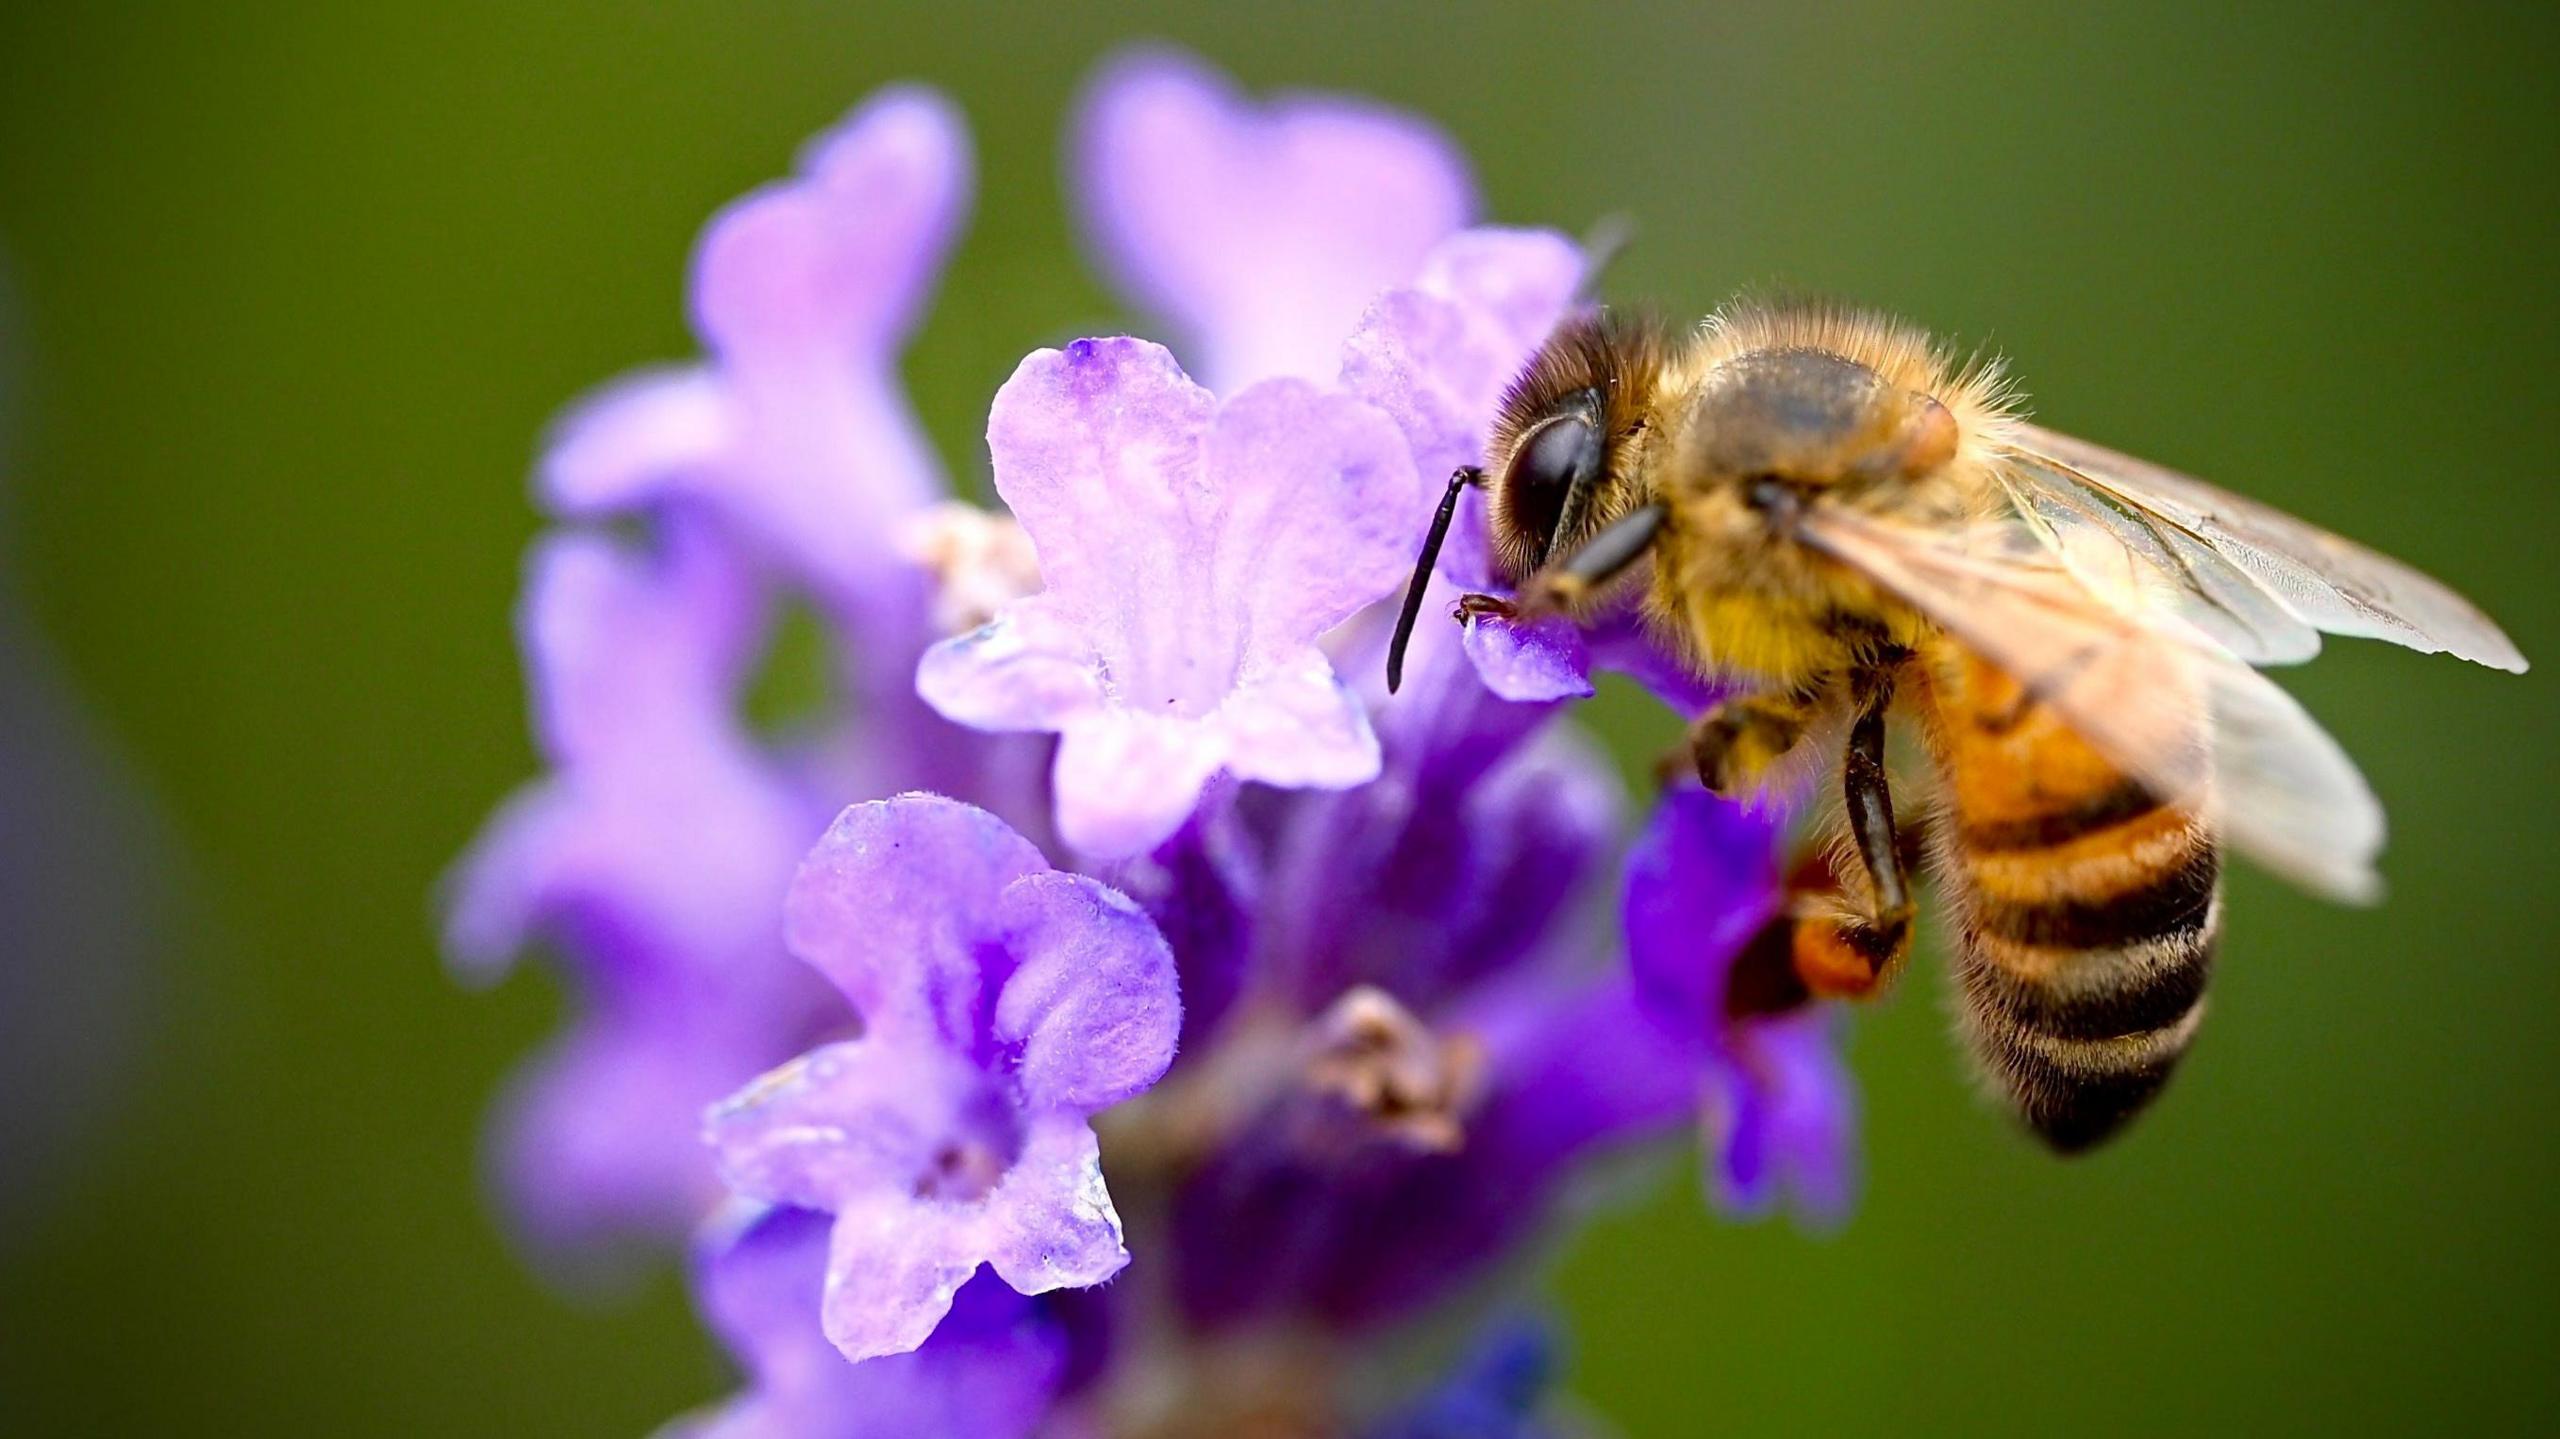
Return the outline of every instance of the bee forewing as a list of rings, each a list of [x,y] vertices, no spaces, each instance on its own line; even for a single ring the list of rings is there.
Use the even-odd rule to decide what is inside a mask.
[[[2077,573],[2104,585],[2109,569],[2135,565],[2151,577],[2163,603],[2239,658],[2252,664],[2294,664],[2315,657],[2321,646],[2320,633],[2246,569],[2186,531],[2123,502],[2072,473],[2033,456],[2018,456],[2001,484],[2026,528]]]
[[[2288,694],[2172,613],[2146,611],[2140,587],[2116,591],[2049,556],[2021,548],[2007,527],[1951,534],[1885,523],[1834,507],[1815,507],[1802,522],[1805,542],[1860,571],[1938,624],[1955,640],[2009,673],[2107,756],[2167,800],[2204,808],[2235,846],[2291,880],[2332,898],[2364,903],[2379,895],[2374,866],[2385,832],[2380,806],[2350,758]],[[2197,724],[2197,707],[2208,707],[2211,724]]]
[[[2382,639],[2424,652],[2444,652],[2508,672],[2523,672],[2527,662],[2498,626],[2462,596],[2417,570],[2278,510],[2160,466],[2031,424],[2019,424],[2009,445],[2029,468],[2056,467],[2070,477],[2191,536],[2237,565],[2302,619],[2326,632]]]

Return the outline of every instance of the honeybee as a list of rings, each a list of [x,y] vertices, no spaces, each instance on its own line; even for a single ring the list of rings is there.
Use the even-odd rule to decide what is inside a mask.
[[[2224,842],[2314,891],[2349,902],[2374,898],[2383,813],[2352,761],[2286,693],[2251,667],[2309,659],[2326,633],[2368,636],[2520,673],[2526,661],[2493,622],[2448,588],[2386,557],[2208,484],[2027,422],[1997,363],[1964,363],[1920,331],[1878,314],[1814,305],[1735,304],[1686,336],[1602,310],[1569,318],[1509,388],[1479,468],[1451,477],[1390,650],[1391,689],[1436,554],[1465,489],[1484,488],[1493,549],[1516,597],[1468,595],[1459,615],[1579,616],[1637,599],[1657,633],[1736,694],[1696,719],[1674,764],[1729,798],[1757,795],[1836,767],[1845,823],[1835,827],[1835,884],[1800,899],[1737,971],[1733,1012],[1876,992],[1908,956],[1916,911],[1908,869],[1925,862],[1953,919],[1962,1029],[1985,1077],[2052,1148],[2069,1154],[2105,1141],[2155,1097],[2194,1038],[2220,927]],[[1898,722],[1916,730],[1928,780],[1917,846],[1897,827],[1886,734]]]

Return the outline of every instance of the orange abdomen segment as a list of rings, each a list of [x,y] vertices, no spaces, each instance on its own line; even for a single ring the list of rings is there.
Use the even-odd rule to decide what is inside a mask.
[[[2189,1045],[2200,1017],[2220,922],[2218,837],[2196,808],[2168,804],[2102,756],[2002,671],[1969,655],[1950,658],[1935,675],[1929,728],[1948,796],[1935,836],[1940,880],[1957,910],[1964,1025],[1980,1064],[2042,1137],[2065,1153],[2085,1149],[2112,1135],[2159,1092]]]

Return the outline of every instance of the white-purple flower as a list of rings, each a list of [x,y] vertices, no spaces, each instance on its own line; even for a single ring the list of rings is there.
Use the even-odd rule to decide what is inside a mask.
[[[1061,737],[1054,773],[1059,832],[1074,849],[1105,859],[1142,853],[1176,832],[1219,773],[1282,787],[1343,788],[1375,776],[1379,749],[1364,712],[1315,642],[1339,622],[1390,591],[1410,564],[1427,517],[1410,506],[1416,489],[1405,445],[1385,416],[1354,399],[1295,380],[1266,381],[1223,403],[1188,378],[1163,347],[1123,337],[1034,352],[995,397],[988,430],[996,487],[1034,542],[1046,589],[1006,607],[993,623],[927,653],[917,687],[944,716],[981,729],[1056,731]]]
[[[1036,849],[985,812],[935,796],[915,795],[848,808],[804,863],[787,903],[790,947],[836,985],[863,1019],[863,1037],[823,1046],[760,1079],[710,1112],[704,1126],[729,1186],[748,1197],[834,1214],[820,1319],[828,1340],[853,1360],[912,1351],[932,1334],[960,1288],[984,1265],[1024,1295],[1103,1282],[1129,1261],[1088,1116],[1149,1088],[1171,1061],[1181,1019],[1172,955],[1154,925],[1132,903],[1091,878],[1051,870]]]
[[[1102,269],[1146,310],[1168,322],[1195,372],[1221,395],[1278,374],[1329,380],[1343,341],[1375,294],[1411,277],[1436,242],[1471,221],[1476,201],[1464,158],[1439,131],[1416,117],[1360,99],[1293,94],[1260,104],[1241,95],[1225,77],[1185,55],[1151,50],[1131,55],[1108,67],[1089,90],[1076,124],[1071,178]]]

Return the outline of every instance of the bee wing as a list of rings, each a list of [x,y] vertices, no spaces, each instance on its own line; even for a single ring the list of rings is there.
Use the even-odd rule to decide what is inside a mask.
[[[2126,502],[2068,470],[2032,455],[2017,455],[1998,478],[2024,526],[2069,567],[2107,586],[2126,582],[2125,577],[2104,572],[2137,565],[2150,571],[2163,604],[2237,657],[2255,665],[2297,663],[2318,654],[2321,634],[2252,574],[2190,532]]]
[[[2233,844],[2278,873],[2332,898],[2365,903],[2380,892],[2374,864],[2385,834],[2380,805],[2345,752],[2284,690],[2138,590],[2105,593],[2010,525],[1944,533],[1891,524],[1833,506],[1808,508],[1798,531],[1805,543],[1857,570],[1940,625],[1958,642],[2014,677],[2100,751],[2165,798],[2205,808]],[[2197,705],[2206,706],[2211,724],[2196,724]]]
[[[2455,591],[2407,566],[2275,509],[2176,472],[2042,427],[2021,424],[2009,441],[2015,460],[2039,493],[2095,492],[2154,522],[2178,553],[2201,547],[2221,556],[2302,620],[2324,632],[2382,639],[2424,652],[2444,652],[2508,672],[2523,672],[2527,661],[2495,623]],[[2244,645],[2233,652],[2254,659]]]

